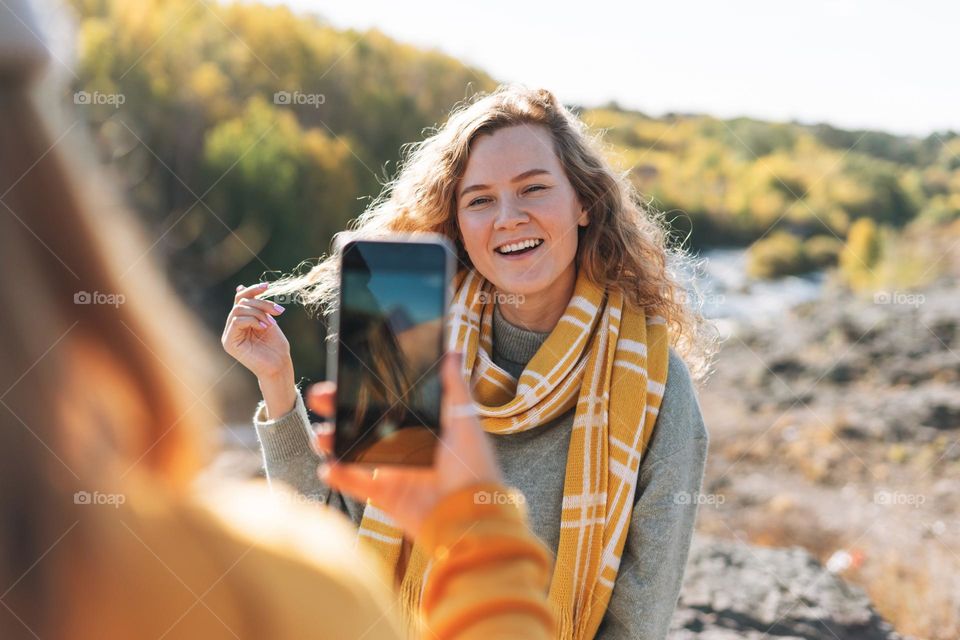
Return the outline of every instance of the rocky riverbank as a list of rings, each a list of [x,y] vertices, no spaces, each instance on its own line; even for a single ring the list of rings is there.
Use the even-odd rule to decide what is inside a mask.
[[[740,328],[723,344],[715,374],[701,390],[701,404],[713,439],[703,493],[712,498],[700,507],[699,532],[749,544],[776,547],[801,546],[841,578],[864,587],[880,613],[905,634],[941,639],[960,637],[960,373],[960,288],[955,277],[948,275],[920,291],[882,291],[862,299],[827,287],[822,298],[797,306],[770,325]],[[835,637],[826,633],[797,637]],[[874,637],[836,634],[839,638]]]
[[[762,640],[770,637],[785,640],[810,640],[824,638],[847,640],[897,640],[902,637],[877,614],[863,590],[846,582],[822,566],[808,553],[801,548],[775,549],[754,547],[743,543],[717,540],[700,535],[693,542],[680,600],[671,625],[670,640]]]

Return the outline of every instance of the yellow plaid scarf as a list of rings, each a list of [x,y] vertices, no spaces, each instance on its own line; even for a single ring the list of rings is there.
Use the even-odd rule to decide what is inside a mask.
[[[513,433],[538,427],[576,407],[566,467],[560,539],[549,595],[558,624],[558,638],[592,639],[606,611],[618,570],[632,511],[640,462],[654,429],[667,375],[669,342],[665,320],[626,308],[622,293],[607,293],[580,274],[563,316],[517,380],[492,362],[493,287],[478,272],[471,270],[458,273],[449,318],[449,349],[463,352],[464,378],[470,381],[475,405],[485,431],[495,434]],[[368,503],[360,526],[360,538],[371,545],[394,570],[400,555],[403,534],[383,512]],[[416,614],[429,559],[415,543],[400,589],[409,628],[416,633]]]

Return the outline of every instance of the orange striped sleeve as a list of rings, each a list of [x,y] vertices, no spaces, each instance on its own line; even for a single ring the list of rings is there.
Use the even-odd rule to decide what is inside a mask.
[[[502,634],[527,638],[551,638],[554,630],[554,622],[547,598],[551,565],[550,557],[545,547],[528,528],[522,494],[499,485],[486,483],[463,489],[447,497],[436,507],[422,527],[418,540],[424,549],[431,553],[432,561],[424,587],[421,603],[424,636],[430,638],[464,640]]]

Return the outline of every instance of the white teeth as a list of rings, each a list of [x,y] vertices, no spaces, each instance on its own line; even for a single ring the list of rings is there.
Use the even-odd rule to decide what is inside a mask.
[[[536,246],[542,243],[543,239],[530,239],[521,242],[505,245],[498,248],[497,251],[501,253],[509,253],[521,250],[525,248]]]

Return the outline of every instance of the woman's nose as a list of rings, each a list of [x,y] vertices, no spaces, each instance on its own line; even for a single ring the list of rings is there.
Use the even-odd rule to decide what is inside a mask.
[[[495,227],[499,229],[508,229],[516,227],[519,224],[529,221],[529,216],[519,207],[517,203],[507,199],[503,199],[501,203],[495,219]]]

